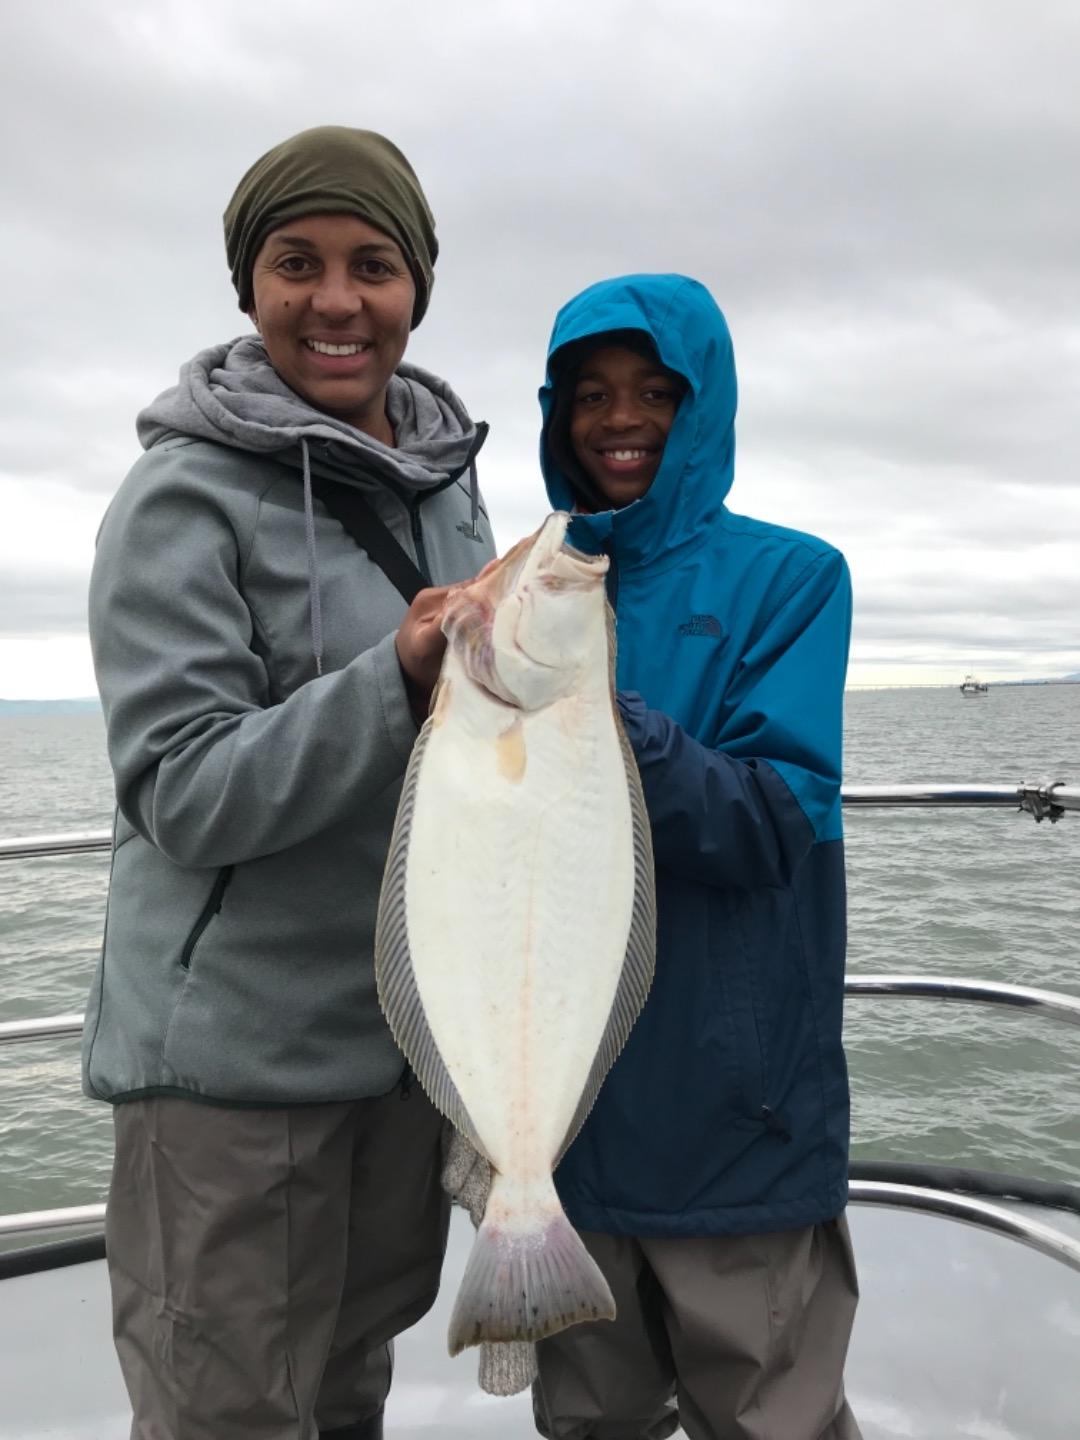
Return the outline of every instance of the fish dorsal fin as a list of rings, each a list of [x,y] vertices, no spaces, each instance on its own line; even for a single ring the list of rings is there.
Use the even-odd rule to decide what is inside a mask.
[[[656,942],[655,872],[649,821],[636,760],[617,711],[615,671],[616,639],[614,613],[608,605],[607,616],[611,702],[625,769],[631,810],[635,880],[631,924],[622,969],[608,1021],[578,1105],[554,1162],[558,1164],[581,1128],[607,1074],[626,1041],[648,995],[654,973]]]
[[[486,1152],[432,1036],[417,986],[408,940],[406,905],[406,869],[419,775],[435,716],[428,717],[415,743],[406,772],[380,894],[375,937],[375,971],[379,1000],[393,1035],[432,1103],[486,1159]]]

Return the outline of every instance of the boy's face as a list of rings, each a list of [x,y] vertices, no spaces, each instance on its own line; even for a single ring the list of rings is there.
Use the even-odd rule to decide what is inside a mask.
[[[682,380],[659,363],[630,349],[615,345],[596,349],[585,358],[578,374],[570,409],[569,438],[577,460],[614,509],[622,507],[646,494],[659,468],[663,451],[684,387]]]

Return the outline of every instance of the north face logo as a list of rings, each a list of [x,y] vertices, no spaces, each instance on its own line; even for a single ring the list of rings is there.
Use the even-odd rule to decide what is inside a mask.
[[[693,614],[688,621],[679,625],[679,633],[683,636],[698,636],[716,639],[724,638],[724,632],[720,623],[716,617],[708,614]]]

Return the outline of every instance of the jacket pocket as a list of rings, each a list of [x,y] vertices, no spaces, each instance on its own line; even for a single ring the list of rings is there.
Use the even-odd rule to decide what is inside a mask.
[[[189,971],[194,953],[204,933],[211,921],[221,910],[226,889],[232,876],[234,866],[228,865],[219,869],[208,897],[185,941],[180,957],[180,966]]]
[[[767,1105],[767,1050],[754,993],[754,983],[745,930],[740,913],[741,900],[736,892],[716,889],[709,896],[710,962],[710,991],[702,1012],[705,1023],[724,1037],[720,1052],[724,1059],[715,1079],[725,1093],[717,1097],[731,1124],[740,1129],[758,1129],[762,1122],[762,1108]]]
[[[747,1118],[784,1143],[791,1142],[791,1103],[802,1084],[807,1060],[816,1053],[813,1014],[808,988],[805,954],[792,895],[783,889],[765,889],[737,899],[733,916],[744,966],[747,1024],[742,1049],[746,1078]]]
[[[734,1125],[741,1130],[766,1131],[786,1143],[791,1138],[783,1117],[776,1113],[771,1056],[773,1038],[768,954],[771,947],[756,934],[754,901],[739,892],[726,892],[722,912],[727,934],[727,950],[724,977],[727,999],[733,1019],[735,1052],[738,1077],[738,1097]]]

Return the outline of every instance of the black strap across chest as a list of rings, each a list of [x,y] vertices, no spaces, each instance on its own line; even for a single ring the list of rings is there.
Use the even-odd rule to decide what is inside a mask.
[[[311,488],[326,508],[351,536],[354,541],[386,575],[409,605],[420,590],[431,584],[364,497],[352,487],[315,478]]]

